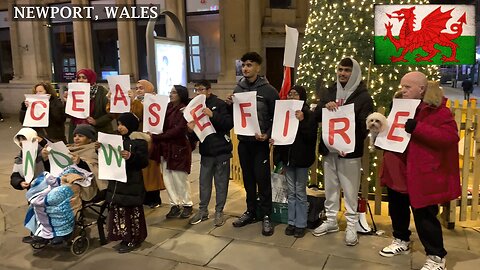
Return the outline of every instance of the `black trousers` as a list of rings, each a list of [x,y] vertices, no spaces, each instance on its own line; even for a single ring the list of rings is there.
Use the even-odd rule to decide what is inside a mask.
[[[256,213],[257,205],[257,187],[258,185],[259,208],[262,216],[265,215],[270,215],[272,211],[272,197],[270,169],[270,150],[268,141],[264,142],[256,141],[239,141],[238,150],[244,185],[246,193],[247,212]]]
[[[435,255],[442,258],[446,256],[447,252],[444,248],[442,230],[441,225],[437,217],[439,210],[439,205],[432,205],[422,208],[415,208],[411,207],[418,236],[424,247],[427,255]],[[389,188],[387,188],[388,192],[389,211],[392,222],[393,232],[393,236],[404,241],[410,241],[411,230],[409,230],[410,220],[410,203],[408,194],[400,193]]]

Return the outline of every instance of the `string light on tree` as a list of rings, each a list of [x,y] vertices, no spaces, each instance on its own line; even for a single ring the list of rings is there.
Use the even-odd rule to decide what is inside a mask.
[[[368,89],[372,96],[375,106],[387,107],[390,103],[394,93],[398,88],[401,76],[410,71],[417,70],[424,72],[430,80],[439,80],[440,76],[437,66],[413,66],[373,65],[374,49],[374,4],[429,4],[428,0],[349,0],[345,1],[329,0],[311,0],[305,34],[300,55],[300,63],[297,70],[297,84],[303,85],[307,89],[310,102],[315,103],[321,90],[335,83],[336,77],[336,68],[339,61],[346,57],[353,57],[361,64],[363,79],[367,84]],[[376,165],[376,158],[372,158],[369,181],[373,178]],[[321,176],[323,171],[318,168],[317,173]]]

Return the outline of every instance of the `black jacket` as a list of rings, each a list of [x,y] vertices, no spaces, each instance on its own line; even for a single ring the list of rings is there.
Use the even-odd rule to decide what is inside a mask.
[[[49,126],[44,128],[38,127],[34,127],[38,135],[44,138],[55,141],[62,141],[66,142],[65,131],[65,123],[66,119],[65,108],[63,102],[59,98],[55,96],[51,96],[49,100]],[[19,116],[19,120],[22,125],[26,114],[27,108],[24,102],[22,102],[20,111]]]
[[[347,99],[344,104],[345,105],[353,103],[354,105],[356,130],[355,131],[355,143],[356,141],[354,152],[347,154],[344,158],[357,158],[363,156],[364,145],[364,141],[368,134],[368,131],[366,127],[366,117],[373,112],[373,101],[367,90],[365,83],[362,81],[357,88]],[[328,102],[335,101],[336,99],[337,86],[334,84],[321,94],[320,100],[315,110],[315,117],[318,123],[322,121],[322,110]],[[321,138],[319,146],[319,153],[322,155],[328,155],[329,151]]]
[[[201,155],[203,156],[216,157],[223,156],[228,159],[232,156],[233,147],[229,135],[230,135],[230,131],[233,127],[233,118],[227,107],[226,103],[215,95],[211,94],[206,100],[206,106],[212,111],[213,115],[210,119],[211,122],[216,131],[216,133],[211,134],[205,138],[205,140],[200,144],[199,149]],[[197,140],[199,139],[195,136]]]
[[[257,109],[258,119],[260,127],[262,134],[267,134],[270,138],[275,106],[275,101],[279,99],[278,91],[274,87],[269,84],[267,80],[260,76],[258,76],[255,82],[251,83],[245,78],[241,79],[234,90],[234,93],[239,93],[253,91],[257,91]],[[239,135],[238,138],[241,141],[256,141],[255,136],[243,136]]]
[[[143,203],[145,193],[143,179],[142,169],[148,166],[148,146],[147,141],[141,138],[148,135],[138,132],[133,132],[130,136],[124,139],[123,143],[124,149],[131,152],[130,158],[126,162],[127,183],[110,180],[108,184],[106,199],[106,201],[116,205],[129,207],[134,206],[141,206]]]
[[[274,162],[277,163],[281,160],[284,165],[292,167],[307,168],[313,164],[315,160],[315,148],[317,136],[317,129],[318,125],[314,116],[313,112],[310,111],[308,106],[304,104],[302,111],[304,114],[304,119],[300,121],[297,133],[293,144],[289,145],[283,145],[275,146],[274,151]]]

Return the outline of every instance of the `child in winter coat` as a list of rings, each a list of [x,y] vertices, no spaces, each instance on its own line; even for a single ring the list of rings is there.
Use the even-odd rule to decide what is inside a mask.
[[[139,125],[139,119],[131,112],[121,114],[118,118],[118,131],[123,138],[123,149],[121,155],[126,161],[126,166],[127,182],[109,181],[107,191],[106,201],[110,204],[108,219],[108,239],[112,241],[122,240],[119,244],[113,247],[120,253],[126,253],[138,248],[147,236],[147,230],[143,207],[144,195],[145,192],[144,187],[142,171],[148,164],[148,141],[150,137],[143,133],[137,132]]]
[[[37,154],[35,161],[34,172],[34,178],[38,176],[42,172],[49,169],[48,162],[43,162],[41,155],[41,149],[45,146],[47,142],[39,137],[34,129],[30,128],[22,128],[13,138],[14,142],[22,149],[22,141],[30,141],[39,140],[39,144]],[[23,169],[23,165],[22,150],[20,150],[19,154],[15,157],[13,169],[11,176],[11,184],[14,189],[21,190],[27,189],[31,186],[25,179],[25,175]]]

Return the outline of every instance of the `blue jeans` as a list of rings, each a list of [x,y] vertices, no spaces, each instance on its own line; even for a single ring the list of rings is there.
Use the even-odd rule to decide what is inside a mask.
[[[286,178],[288,189],[288,224],[300,228],[306,228],[307,224],[307,218],[308,210],[307,201],[306,186],[308,179],[308,168],[304,168],[292,167],[286,166]]]

